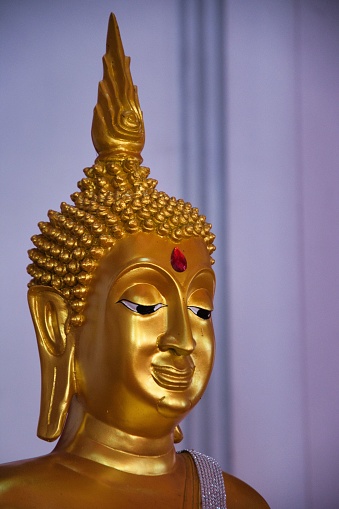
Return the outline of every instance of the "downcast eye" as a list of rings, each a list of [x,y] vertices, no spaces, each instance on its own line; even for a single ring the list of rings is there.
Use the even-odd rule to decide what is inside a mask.
[[[160,303],[153,305],[143,305],[139,304],[123,299],[117,302],[124,304],[123,305],[129,309],[134,312],[142,315],[146,315],[151,314],[155,312],[159,309],[166,306],[164,304]]]
[[[189,311],[190,310],[196,315],[200,318],[206,320],[210,318],[211,316],[212,311],[202,308],[194,306],[188,306]]]

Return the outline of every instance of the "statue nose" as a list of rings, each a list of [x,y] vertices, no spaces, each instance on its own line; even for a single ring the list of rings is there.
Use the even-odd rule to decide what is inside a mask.
[[[170,315],[166,332],[158,337],[158,348],[162,351],[172,350],[177,355],[189,355],[195,350],[196,343],[193,337],[189,319],[186,311],[182,311],[179,316],[176,312],[172,317]]]

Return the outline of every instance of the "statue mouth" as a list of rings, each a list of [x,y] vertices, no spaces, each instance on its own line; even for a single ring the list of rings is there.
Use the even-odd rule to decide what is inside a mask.
[[[153,378],[158,385],[168,390],[174,390],[178,391],[187,389],[190,385],[192,381],[193,376],[195,367],[188,366],[183,369],[179,369],[173,366],[165,365],[160,365],[152,363],[151,369],[151,373]]]

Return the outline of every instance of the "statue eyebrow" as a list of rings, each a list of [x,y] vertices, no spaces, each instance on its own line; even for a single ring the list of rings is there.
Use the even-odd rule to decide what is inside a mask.
[[[215,286],[215,274],[213,270],[209,268],[204,268],[199,271],[199,272],[195,274],[191,280],[190,285],[194,284],[195,283],[197,279],[201,279],[202,278],[207,279],[214,284],[212,285]]]

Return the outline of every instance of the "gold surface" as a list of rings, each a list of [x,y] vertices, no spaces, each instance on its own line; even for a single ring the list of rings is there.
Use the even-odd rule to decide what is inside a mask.
[[[58,451],[65,449],[90,459],[99,452],[90,447],[87,440],[100,436],[102,451],[109,451],[110,456],[105,454],[105,462],[117,469],[140,474],[154,475],[171,471],[175,461],[173,442],[174,428],[198,401],[206,386],[213,363],[214,339],[212,322],[199,317],[188,308],[193,305],[210,309],[214,290],[214,278],[205,246],[201,240],[192,238],[182,243],[182,248],[191,264],[186,271],[179,274],[172,269],[169,258],[174,244],[151,234],[139,233],[125,238],[111,251],[98,270],[86,311],[86,322],[70,340],[75,343],[75,379],[77,410],[67,424],[63,438],[58,446]],[[123,304],[124,299],[142,306],[163,305],[154,312],[144,315],[130,309]],[[71,385],[73,372],[67,373]],[[65,373],[70,365],[65,359]],[[164,387],[170,381],[172,389]]]
[[[98,160],[102,160],[123,157],[134,157],[142,161],[141,154],[145,140],[144,124],[137,93],[137,89],[133,84],[130,72],[130,58],[125,56],[115,15],[111,14],[109,23],[105,56],[103,58],[104,73],[103,80],[99,83],[98,96],[98,102],[94,110],[92,129],[92,138],[94,146],[98,153]]]
[[[79,184],[80,191],[72,196],[74,205],[61,204],[61,213],[49,211],[49,222],[39,223],[41,234],[33,236],[35,247],[29,253],[32,263],[27,269],[32,278],[27,296],[38,342],[42,376],[40,416],[37,435],[46,440],[60,438],[54,451],[47,456],[0,466],[0,509],[74,508],[127,509],[158,507],[173,509],[200,508],[199,483],[194,465],[188,454],[176,454],[173,443],[181,438],[179,423],[201,398],[210,377],[214,356],[214,334],[211,316],[215,283],[211,254],[214,248],[210,226],[192,205],[155,190],[156,182],[148,178],[149,170],[140,166],[144,135],[142,115],[129,71],[129,61],[124,54],[115,18],[111,15],[104,66],[104,77],[99,87],[98,103],[94,113],[92,136],[98,155],[96,165],[85,170],[86,176]],[[251,487],[224,473],[228,509],[269,507]],[[179,248],[187,260],[187,269],[177,272],[171,262],[173,248]]]

